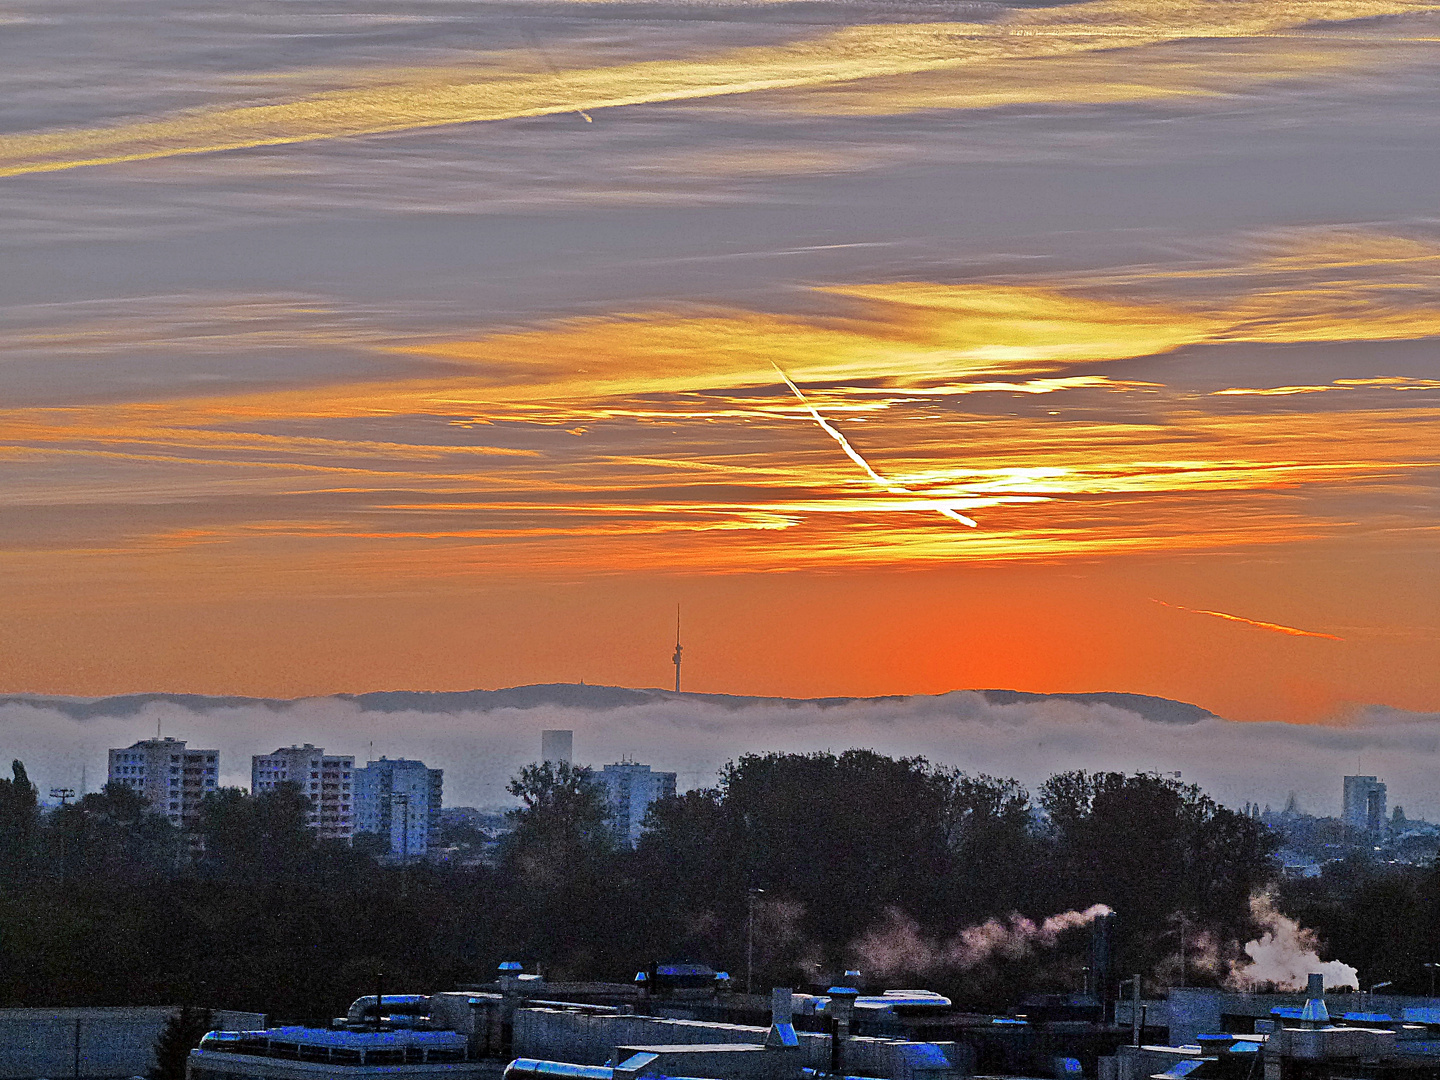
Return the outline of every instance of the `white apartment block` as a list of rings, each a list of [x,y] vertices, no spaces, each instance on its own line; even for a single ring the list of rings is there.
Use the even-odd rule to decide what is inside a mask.
[[[275,790],[282,783],[291,783],[312,802],[308,822],[322,839],[350,840],[354,832],[353,787],[354,756],[326,755],[323,749],[307,743],[302,746],[282,747],[270,754],[252,756],[251,794]]]
[[[426,855],[431,830],[439,826],[442,803],[443,770],[429,768],[419,760],[380,758],[355,771],[355,831],[377,834],[388,841],[390,854],[403,857]]]
[[[616,834],[622,842],[632,847],[641,835],[644,817],[650,805],[659,798],[676,795],[677,774],[672,772],[652,772],[649,766],[626,761],[605,766],[597,777],[607,788]]]
[[[198,829],[200,805],[206,794],[218,789],[218,750],[189,750],[185,741],[166,737],[138,742],[127,748],[109,749],[108,781],[125,785],[144,797],[155,811],[163,815],[175,826],[191,831]]]

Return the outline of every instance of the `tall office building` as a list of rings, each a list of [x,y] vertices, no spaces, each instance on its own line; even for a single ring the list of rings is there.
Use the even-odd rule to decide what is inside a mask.
[[[1373,776],[1344,776],[1343,781],[1343,799],[1342,820],[1347,827],[1372,837],[1382,835],[1385,826],[1386,812],[1386,785]]]
[[[652,772],[650,766],[631,762],[622,762],[605,766],[596,778],[606,785],[617,835],[626,845],[633,846],[641,834],[644,817],[651,803],[661,798],[676,795],[676,774],[672,772]]]
[[[388,840],[391,855],[408,857],[427,854],[430,832],[439,825],[442,805],[443,770],[428,768],[423,762],[404,759],[389,759],[383,757],[355,771],[356,813],[356,831],[376,834]]]
[[[354,830],[353,801],[353,756],[326,755],[323,748],[306,744],[300,746],[283,747],[268,755],[252,756],[252,793],[257,794],[274,789],[282,783],[293,783],[311,802],[308,824],[316,830],[321,839],[351,840]]]
[[[556,764],[571,763],[573,750],[573,730],[543,730],[541,734],[541,761]]]
[[[218,750],[189,750],[185,741],[166,737],[138,742],[127,748],[109,750],[109,781],[123,784],[142,795],[156,812],[162,814],[176,826],[192,831],[198,827],[200,804],[206,794],[217,789],[218,767]]]

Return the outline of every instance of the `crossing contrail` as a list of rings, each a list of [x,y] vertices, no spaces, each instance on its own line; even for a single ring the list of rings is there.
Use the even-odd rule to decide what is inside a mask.
[[[1154,603],[1176,610],[1209,616],[1250,626],[1259,629],[1291,636],[1305,637],[1337,641],[1344,641],[1342,637],[1331,634],[1306,630],[1285,625],[1255,620],[1223,612],[1203,609],[1194,609],[1156,599],[1150,598]]]
[[[819,426],[837,442],[848,457],[867,474],[876,485],[893,494],[915,494],[910,489],[895,483],[877,473],[850,443],[842,433],[825,419],[808,400],[798,387],[780,367],[772,361],[772,365],[786,384],[808,411]],[[932,509],[949,519],[972,528],[978,527],[977,522],[947,506],[936,504]]]

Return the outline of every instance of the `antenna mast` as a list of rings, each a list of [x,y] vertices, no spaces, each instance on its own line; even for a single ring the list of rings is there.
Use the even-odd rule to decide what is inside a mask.
[[[681,676],[682,646],[680,642],[680,604],[677,602],[676,625],[676,641],[675,650],[672,660],[675,667],[675,692],[679,694],[681,687]]]

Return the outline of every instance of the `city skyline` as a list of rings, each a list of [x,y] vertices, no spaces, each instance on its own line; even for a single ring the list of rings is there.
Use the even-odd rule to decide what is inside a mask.
[[[1033,789],[1052,774],[1075,768],[1181,774],[1227,806],[1266,805],[1279,812],[1293,792],[1307,814],[1340,815],[1340,779],[1363,769],[1388,785],[1390,805],[1404,805],[1409,818],[1440,820],[1440,791],[1434,786],[1436,726],[1428,721],[1378,712],[1342,729],[1314,725],[1246,724],[1219,719],[1169,702],[1103,695],[1097,700],[970,694],[848,702],[751,701],[579,686],[503,690],[488,706],[482,696],[414,700],[407,694],[368,702],[317,698],[293,703],[159,698],[126,716],[123,703],[0,702],[0,713],[10,733],[9,748],[42,784],[77,787],[88,767],[93,791],[104,765],[102,746],[126,745],[163,716],[164,729],[219,749],[221,785],[243,787],[250,774],[241,767],[260,749],[305,740],[332,748],[374,747],[355,759],[418,759],[444,769],[447,804],[489,806],[509,804],[504,788],[521,767],[541,759],[543,734],[572,733],[573,759],[598,770],[608,763],[639,761],[676,775],[679,791],[711,785],[726,762],[751,752],[837,752],[863,746],[899,757],[916,755],[969,773],[1013,776]]]

